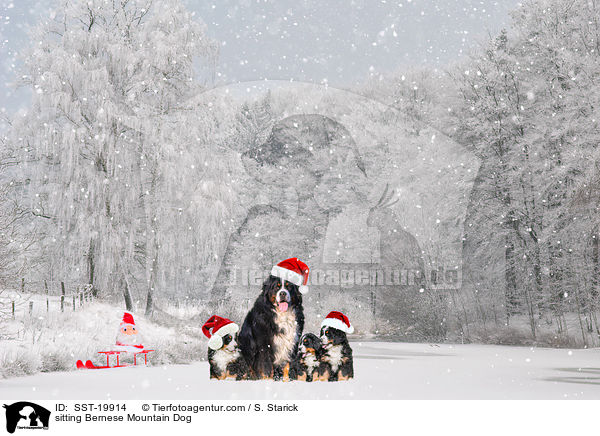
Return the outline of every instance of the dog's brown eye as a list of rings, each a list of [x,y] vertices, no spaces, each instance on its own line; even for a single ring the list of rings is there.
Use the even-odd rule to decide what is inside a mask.
[[[329,333],[329,330],[326,330],[325,333],[327,335],[329,335],[330,331]]]

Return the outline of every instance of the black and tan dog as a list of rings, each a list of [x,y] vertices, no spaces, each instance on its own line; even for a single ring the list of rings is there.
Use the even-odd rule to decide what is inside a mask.
[[[307,290],[308,268],[304,263],[295,258],[290,258],[274,266],[269,277],[263,284],[262,291],[244,320],[239,336],[240,349],[250,368],[252,379],[272,378],[276,380],[288,380],[294,378],[292,365],[298,350],[298,345],[304,326],[304,317],[301,294]]]
[[[299,348],[293,365],[294,369],[293,379],[295,380],[311,382],[313,381],[317,381],[319,377],[319,371],[323,350],[320,338],[311,333],[306,333],[301,337]]]
[[[212,316],[201,328],[209,339],[208,348],[208,359],[210,366],[210,378],[222,380],[228,379],[243,380],[248,378],[249,372],[248,366],[240,351],[239,347],[236,340],[239,326],[228,319],[216,316]]]
[[[350,379],[354,377],[352,351],[347,338],[347,334],[351,333],[355,330],[345,315],[340,312],[333,311],[329,313],[321,325],[320,339],[323,349],[319,370],[319,381],[338,381]]]

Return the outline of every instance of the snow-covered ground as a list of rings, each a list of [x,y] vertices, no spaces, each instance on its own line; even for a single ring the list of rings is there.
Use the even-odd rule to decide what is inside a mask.
[[[475,345],[440,345],[370,342],[352,343],[355,356],[355,379],[349,382],[325,383],[254,381],[210,381],[208,375],[208,363],[202,362],[190,365],[170,365],[162,367],[144,367],[40,374],[32,376],[0,380],[0,396],[4,399],[206,399],[481,399],[600,399],[600,349],[580,350]]]

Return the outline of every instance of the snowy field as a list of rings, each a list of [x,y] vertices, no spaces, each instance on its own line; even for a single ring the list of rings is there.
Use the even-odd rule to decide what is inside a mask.
[[[355,379],[349,382],[329,383],[286,383],[267,381],[210,381],[208,377],[208,363],[201,362],[190,365],[170,365],[162,367],[130,368],[39,374],[32,376],[0,380],[0,396],[4,399],[221,399],[392,399],[600,399],[600,349],[576,350],[474,345],[440,345],[370,342],[352,343],[355,356]]]

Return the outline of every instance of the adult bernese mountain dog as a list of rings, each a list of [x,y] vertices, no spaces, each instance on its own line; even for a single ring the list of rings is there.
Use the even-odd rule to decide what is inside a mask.
[[[319,377],[319,371],[323,350],[320,338],[312,333],[307,333],[302,336],[300,342],[299,349],[294,362],[294,380],[311,382],[313,381],[317,381]]]
[[[340,312],[333,311],[329,314],[323,322],[321,327],[320,336],[323,349],[319,371],[319,381],[339,381],[354,378],[352,350],[349,344],[346,334],[353,333],[354,329],[351,325],[347,317]]]
[[[241,351],[249,366],[251,377],[255,379],[271,378],[278,380],[289,378],[290,364],[298,350],[298,343],[304,327],[304,317],[302,303],[302,298],[297,285],[271,275],[263,284],[262,292],[247,315],[241,328],[238,339]]]
[[[308,277],[308,267],[296,258],[292,258],[283,261],[273,267],[270,275],[263,284],[261,293],[246,317],[241,328],[238,339],[241,351],[250,368],[251,378],[257,379],[272,378],[276,380],[289,380],[295,376],[289,372],[294,370],[292,363],[298,351],[298,345],[304,326],[304,317],[301,292],[306,292],[306,285]]]

